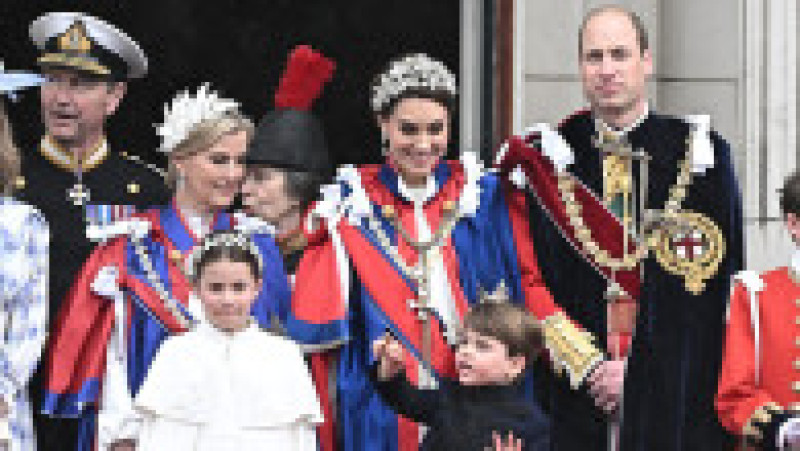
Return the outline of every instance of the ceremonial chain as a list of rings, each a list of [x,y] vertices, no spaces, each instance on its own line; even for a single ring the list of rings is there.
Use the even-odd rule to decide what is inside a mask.
[[[173,315],[183,328],[189,329],[193,324],[193,320],[189,319],[181,310],[179,306],[179,302],[170,295],[156,273],[153,263],[140,239],[132,239],[134,249],[140,261],[146,277],[148,281],[158,294],[164,304]]]
[[[581,213],[582,207],[577,201],[574,189],[575,181],[573,176],[566,171],[557,171],[558,187],[561,198],[565,205],[565,211],[576,238],[580,243],[583,249],[592,256],[594,261],[605,267],[614,270],[631,270],[648,254],[649,248],[648,237],[642,240],[634,253],[625,255],[621,258],[614,258],[594,240],[590,229],[586,225]],[[668,218],[677,218],[681,205],[687,194],[687,188],[691,182],[691,165],[688,158],[681,161],[676,182],[669,190],[669,200],[665,203],[664,216]]]
[[[431,240],[426,243],[415,242],[403,227],[399,220],[396,220],[394,211],[392,207],[387,205],[382,208],[382,213],[389,219],[392,224],[398,231],[402,238],[418,251],[425,250],[442,245],[444,241],[444,237],[450,234],[461,216],[457,211],[457,208],[445,208],[446,215],[442,220],[437,230],[433,235]],[[374,217],[371,215],[367,218],[367,222],[370,228],[375,234],[379,245],[386,251],[390,258],[400,269],[406,276],[418,281],[424,276],[422,268],[412,268],[408,266],[400,255],[397,247],[391,244],[391,240]]]

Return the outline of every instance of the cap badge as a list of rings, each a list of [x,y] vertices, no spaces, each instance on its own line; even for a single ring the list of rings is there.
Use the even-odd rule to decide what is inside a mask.
[[[61,51],[73,52],[76,53],[87,54],[91,51],[92,44],[91,40],[88,38],[84,24],[79,21],[69,27],[62,35],[58,37],[58,46]]]

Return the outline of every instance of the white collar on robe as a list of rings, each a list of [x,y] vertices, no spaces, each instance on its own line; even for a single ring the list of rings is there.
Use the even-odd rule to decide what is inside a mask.
[[[698,174],[702,174],[708,169],[714,167],[715,159],[713,146],[710,135],[711,130],[710,125],[711,120],[709,115],[685,115],[681,118],[692,128],[690,132],[692,155],[692,172]],[[595,118],[595,126],[597,130],[614,134],[618,137],[625,136],[638,128],[649,116],[650,112],[649,106],[646,102],[644,111],[634,122],[627,126],[620,129],[611,126],[605,123],[598,115],[594,114]]]
[[[435,177],[433,174],[428,175],[424,186],[415,187],[411,187],[407,185],[402,176],[398,173],[397,183],[398,185],[398,192],[407,200],[415,204],[424,204],[436,195],[437,189]]]
[[[633,122],[627,126],[619,128],[608,125],[597,113],[592,113],[595,118],[595,124],[598,131],[611,133],[618,137],[626,135],[637,128],[648,118],[650,113],[649,104],[646,102],[644,106],[644,112]]]
[[[184,220],[186,226],[199,241],[210,231],[211,225],[210,221],[214,219],[208,220],[190,208],[181,207],[180,205],[176,205],[176,209],[179,216]]]
[[[690,136],[692,153],[691,158],[691,171],[696,174],[704,174],[707,169],[715,167],[715,154],[713,144],[711,139],[710,116],[706,115],[687,115],[682,118],[691,126]],[[568,170],[575,160],[574,151],[557,130],[552,129],[548,123],[537,123],[525,129],[522,136],[527,136],[531,134],[539,134],[542,152],[552,163],[558,171]],[[511,173],[511,180],[518,186],[523,186],[528,183],[520,167]],[[620,132],[616,131],[615,133],[628,133],[638,127],[650,114],[648,109],[634,124]],[[498,164],[504,159],[508,149],[507,142],[501,148],[495,160]],[[606,127],[600,120],[596,120],[596,127]]]
[[[185,217],[188,226],[193,234],[200,239],[202,239],[208,231],[207,223],[202,216],[193,214],[189,212],[186,212]]]

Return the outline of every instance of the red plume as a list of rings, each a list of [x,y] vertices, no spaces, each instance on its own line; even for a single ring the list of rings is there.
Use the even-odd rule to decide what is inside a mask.
[[[300,45],[293,50],[280,80],[275,97],[275,107],[278,108],[308,111],[315,99],[319,96],[324,85],[331,79],[336,63],[306,45]]]

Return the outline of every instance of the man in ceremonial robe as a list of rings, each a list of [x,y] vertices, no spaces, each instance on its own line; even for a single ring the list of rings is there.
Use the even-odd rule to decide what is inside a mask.
[[[59,307],[80,267],[88,257],[93,245],[86,235],[86,207],[91,204],[148,206],[164,204],[168,198],[165,182],[155,168],[139,160],[127,149],[111,149],[105,135],[105,122],[115,112],[125,93],[127,80],[145,76],[147,61],[144,53],[134,41],[119,29],[97,18],[80,13],[50,13],[40,17],[31,24],[30,36],[40,52],[38,62],[47,80],[41,87],[41,111],[45,132],[38,148],[22,152],[22,174],[14,182],[17,196],[41,210],[51,227],[51,266],[49,310],[51,325],[59,311]],[[39,449],[48,450],[62,449],[63,444],[76,442],[76,427],[73,421],[51,419],[37,415],[36,424]],[[42,406],[42,381],[40,370],[32,383],[34,405]]]
[[[800,363],[798,331],[800,327],[800,251],[795,248],[790,264],[761,273],[753,271],[743,271],[737,274],[732,284],[724,352],[716,400],[716,406],[720,421],[725,428],[742,439],[742,449],[791,450],[800,447]],[[786,180],[781,191],[780,204],[786,226],[796,246],[800,237],[800,172],[796,172]]]
[[[659,114],[649,108],[646,96],[646,79],[653,70],[646,30],[637,15],[615,6],[595,9],[584,18],[579,37],[580,72],[590,109],[572,114],[555,131],[544,125],[532,126],[524,136],[511,138],[497,162],[524,194],[518,206],[529,210],[532,244],[541,266],[543,279],[557,302],[573,322],[591,333],[606,357],[576,389],[559,376],[544,377],[542,401],[549,406],[552,417],[552,442],[556,450],[612,449],[633,450],[721,450],[728,438],[714,416],[713,400],[721,353],[725,309],[730,276],[743,265],[741,207],[728,144],[710,129],[708,118],[689,121]]]

